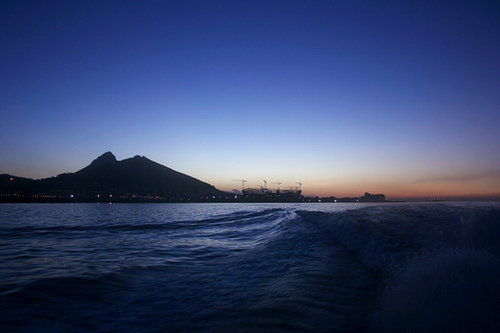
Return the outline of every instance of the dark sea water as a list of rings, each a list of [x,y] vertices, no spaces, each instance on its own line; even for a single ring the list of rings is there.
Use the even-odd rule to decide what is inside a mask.
[[[500,210],[498,203],[350,204],[95,204],[0,204],[0,332],[49,332],[350,332],[499,332],[500,328]]]

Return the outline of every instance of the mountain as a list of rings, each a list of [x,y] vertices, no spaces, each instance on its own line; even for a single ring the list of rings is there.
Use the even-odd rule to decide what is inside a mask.
[[[113,195],[123,197],[137,197],[154,196],[166,199],[193,198],[206,195],[211,195],[219,192],[214,186],[174,170],[143,157],[137,156],[120,161],[110,152],[106,152],[84,168],[74,173],[65,173],[54,177],[37,180],[16,177],[11,181],[8,175],[0,175],[0,190],[5,193],[8,186],[12,189],[28,191],[34,193],[71,193],[82,197],[94,197],[98,195]]]

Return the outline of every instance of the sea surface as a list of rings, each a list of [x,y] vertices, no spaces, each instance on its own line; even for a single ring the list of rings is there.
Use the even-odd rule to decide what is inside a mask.
[[[379,332],[500,332],[500,207],[498,203],[397,203],[383,204],[335,203],[295,204],[0,204],[0,331],[5,332]]]

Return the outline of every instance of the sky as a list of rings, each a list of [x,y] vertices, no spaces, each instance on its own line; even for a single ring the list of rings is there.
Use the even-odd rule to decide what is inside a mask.
[[[241,183],[232,179],[246,179],[245,187],[275,187],[290,188],[302,183],[303,195],[361,196],[365,192],[385,194],[389,198],[500,195],[500,6],[493,1],[341,1],[19,1],[0,2],[0,172],[37,179],[80,170],[108,150],[120,160],[140,155],[225,190],[241,189]]]

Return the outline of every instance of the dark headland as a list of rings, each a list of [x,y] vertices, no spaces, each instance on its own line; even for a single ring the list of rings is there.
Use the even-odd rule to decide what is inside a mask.
[[[274,192],[273,196],[260,196],[230,193],[218,190],[214,186],[150,160],[145,157],[137,156],[120,161],[110,152],[106,152],[84,168],[76,172],[63,173],[55,177],[46,178],[37,180],[5,174],[0,175],[0,202],[386,202],[385,196],[381,194],[374,195],[367,193],[362,197],[348,198],[334,198],[305,197],[300,194],[294,196],[286,195]]]

